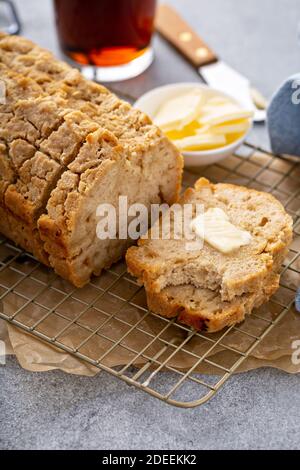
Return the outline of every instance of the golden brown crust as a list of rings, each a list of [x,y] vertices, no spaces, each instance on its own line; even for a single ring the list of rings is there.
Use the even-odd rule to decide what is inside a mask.
[[[48,266],[50,265],[48,255],[45,250],[42,242],[36,227],[27,224],[22,220],[0,205],[0,232],[5,236],[13,240],[16,245],[21,247],[25,250],[33,254],[39,261]]]

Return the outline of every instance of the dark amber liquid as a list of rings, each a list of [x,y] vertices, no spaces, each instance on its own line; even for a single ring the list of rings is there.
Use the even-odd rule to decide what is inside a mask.
[[[153,28],[156,0],[54,0],[57,29],[61,46],[64,52],[70,57],[81,64],[101,66],[115,66],[127,63],[143,54],[150,44]]]

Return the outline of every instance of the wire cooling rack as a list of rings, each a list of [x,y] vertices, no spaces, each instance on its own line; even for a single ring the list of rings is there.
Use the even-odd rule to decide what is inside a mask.
[[[149,312],[146,305],[144,291],[127,272],[123,262],[117,264],[82,289],[76,289],[36,261],[31,255],[24,252],[5,239],[0,239],[0,317],[35,336],[120,379],[170,404],[188,408],[202,404],[212,397],[249,356],[254,349],[289,311],[293,304],[296,290],[300,283],[300,167],[295,160],[276,157],[247,144],[242,147],[237,154],[216,165],[203,168],[200,173],[214,182],[231,182],[273,193],[284,205],[286,209],[294,218],[295,236],[282,272],[280,289],[267,305],[256,311],[242,323],[215,334],[199,332]],[[200,174],[185,171],[184,186],[191,186]],[[168,380],[164,379],[167,370]]]

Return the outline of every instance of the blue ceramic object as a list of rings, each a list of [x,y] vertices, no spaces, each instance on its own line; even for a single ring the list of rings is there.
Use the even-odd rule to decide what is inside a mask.
[[[278,90],[273,97],[269,106],[267,114],[267,119],[272,151],[277,154],[286,154],[300,156],[300,74],[296,74],[288,79]]]
[[[300,314],[300,288],[298,288],[295,300],[295,305],[296,309]]]

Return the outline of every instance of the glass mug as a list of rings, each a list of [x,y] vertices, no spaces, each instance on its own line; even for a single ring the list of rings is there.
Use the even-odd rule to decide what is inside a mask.
[[[151,40],[154,27],[154,20],[156,4],[156,0],[54,0],[56,25],[61,48],[66,55],[74,61],[80,64],[85,75],[95,75],[88,78],[95,78],[101,81],[116,81],[131,78],[140,74],[150,65],[153,59],[153,52],[151,46]]]

